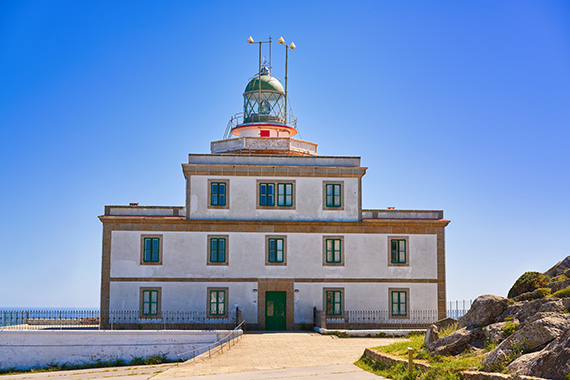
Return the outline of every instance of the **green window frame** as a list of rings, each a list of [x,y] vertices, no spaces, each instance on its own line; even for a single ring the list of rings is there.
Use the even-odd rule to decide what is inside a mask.
[[[327,184],[325,185],[326,197],[326,207],[341,207],[342,205],[341,196],[342,192],[341,188],[341,184]]]
[[[226,290],[209,290],[209,316],[224,316],[226,313]]]
[[[215,263],[226,263],[226,238],[210,238],[210,262]]]
[[[326,315],[342,315],[342,290],[328,290],[325,292],[326,308]]]
[[[268,238],[268,257],[267,261],[270,263],[284,263],[284,238]]]
[[[277,183],[277,206],[282,207],[293,207],[293,183]]]
[[[405,239],[391,239],[391,263],[396,264],[405,264],[407,259],[406,254],[406,245],[407,243]]]
[[[156,263],[160,262],[160,238],[156,237],[144,237],[143,240],[144,249],[143,254],[143,262],[148,263]]]
[[[142,290],[142,316],[157,316],[159,309],[159,299],[158,290]]]
[[[406,317],[408,314],[408,302],[407,298],[408,294],[406,291],[391,291],[391,313],[392,317]]]
[[[326,255],[326,263],[342,263],[342,239],[325,239]]]
[[[260,183],[259,186],[259,205],[262,206],[274,206],[275,204],[275,184],[273,183]]]
[[[210,206],[226,206],[226,198],[227,182],[210,182]]]

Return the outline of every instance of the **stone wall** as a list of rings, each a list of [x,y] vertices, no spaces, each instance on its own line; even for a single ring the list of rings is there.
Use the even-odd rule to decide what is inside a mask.
[[[177,360],[179,354],[187,353],[181,357],[186,359],[207,351],[209,345],[227,336],[231,331],[225,330],[207,331],[179,330],[129,331],[65,330],[61,331],[53,330],[37,330],[33,331],[0,331],[0,369],[25,369],[43,367],[49,364],[83,364],[92,363],[98,360],[107,361],[118,359],[129,361],[136,357],[145,357],[163,355],[172,360]],[[241,335],[242,331],[238,329],[237,336]],[[195,352],[186,353],[195,349]]]

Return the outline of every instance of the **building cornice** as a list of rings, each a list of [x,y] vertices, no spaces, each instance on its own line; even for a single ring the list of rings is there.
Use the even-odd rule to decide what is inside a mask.
[[[271,220],[221,220],[199,219],[187,219],[181,216],[138,216],[116,215],[102,215],[98,218],[105,224],[128,225],[138,225],[141,229],[183,231],[216,231],[239,232],[318,232],[333,233],[330,231],[338,231],[338,233],[395,233],[399,229],[414,228],[427,229],[423,232],[407,232],[403,231],[400,233],[436,233],[431,229],[446,227],[451,221],[444,219],[369,219],[354,222],[344,221],[293,221]],[[390,231],[385,232],[388,228]]]
[[[333,178],[360,178],[366,174],[367,167],[337,167],[315,166],[292,166],[252,165],[243,165],[221,164],[217,165],[211,164],[182,164],[183,172],[185,177],[195,175],[238,176],[278,177],[310,177]]]

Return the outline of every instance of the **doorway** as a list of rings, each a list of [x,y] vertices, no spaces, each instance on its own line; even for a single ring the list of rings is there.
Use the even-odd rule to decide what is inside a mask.
[[[286,330],[286,291],[267,291],[265,294],[265,326],[266,330]]]

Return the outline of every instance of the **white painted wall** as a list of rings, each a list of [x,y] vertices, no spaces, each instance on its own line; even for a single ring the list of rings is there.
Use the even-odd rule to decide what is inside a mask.
[[[359,221],[359,178],[336,178],[332,177],[322,178],[300,177],[256,177],[192,176],[190,180],[190,203],[189,218],[195,219],[258,220],[314,220]],[[269,182],[286,182],[295,181],[295,209],[282,208],[268,209],[260,209],[256,208],[259,202],[257,198],[257,180],[265,180]],[[208,179],[224,179],[229,180],[229,209],[208,209]],[[344,189],[343,210],[323,210],[323,181],[344,182]]]
[[[166,354],[169,359],[178,359],[177,355],[196,349],[196,355],[207,350],[206,345],[214,343],[231,332],[227,330],[209,331],[176,331],[172,330],[142,331],[105,331],[71,330],[56,331],[50,330],[36,330],[34,331],[0,331],[0,369],[7,369],[12,368],[25,369],[45,366],[50,363],[86,364],[95,362],[96,360],[107,361],[116,359],[131,360],[135,357],[145,357]],[[191,354],[185,354],[183,358],[188,359]]]
[[[110,310],[117,311],[139,311],[140,287],[161,287],[161,311],[208,311],[207,287],[228,288],[227,301],[228,311],[234,311],[238,306],[242,313],[242,318],[249,323],[257,323],[257,293],[252,291],[258,287],[256,282],[140,282],[110,282]],[[160,323],[160,320],[141,319],[139,323]],[[208,319],[208,323],[216,323],[219,319],[214,318]]]
[[[410,279],[437,279],[437,246],[436,235],[425,234],[419,235],[409,235],[409,266],[401,267],[388,267],[388,236],[399,236],[395,234],[344,234],[344,266],[323,266],[323,234],[301,233],[276,234],[270,233],[215,233],[215,235],[228,235],[228,266],[207,266],[207,245],[209,232],[152,232],[163,236],[162,265],[140,265],[140,253],[141,235],[147,232],[129,231],[113,231],[111,245],[111,277],[139,277],[212,278],[258,278],[262,277],[299,278],[387,278]],[[286,235],[287,249],[287,266],[265,266],[265,241],[266,235]]]
[[[437,284],[382,283],[340,283],[333,283],[318,284],[308,283],[295,283],[295,289],[300,290],[295,295],[295,323],[311,323],[313,319],[313,307],[317,307],[318,310],[324,310],[324,288],[340,288],[344,290],[344,310],[357,311],[385,311],[389,310],[389,288],[405,288],[409,289],[409,310],[437,311]]]

